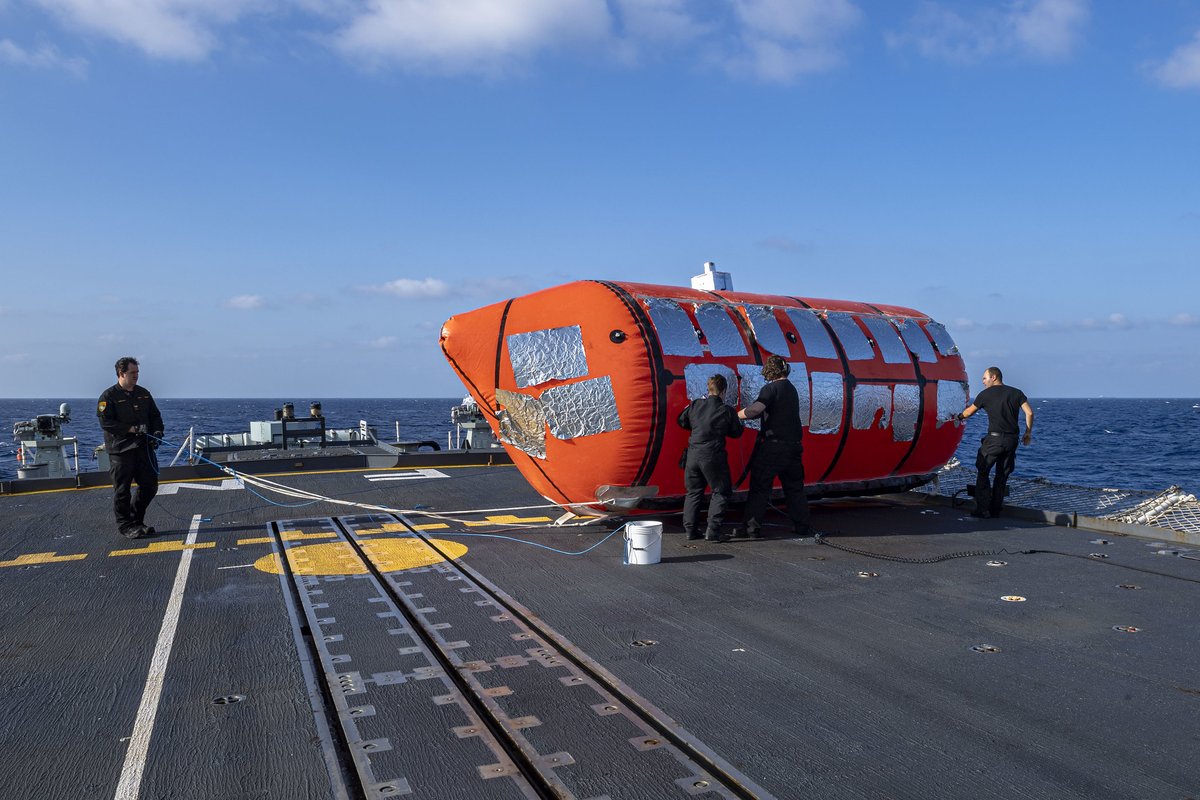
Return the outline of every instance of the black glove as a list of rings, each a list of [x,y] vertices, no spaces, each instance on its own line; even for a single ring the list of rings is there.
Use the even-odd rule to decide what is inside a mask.
[[[145,424],[141,424],[134,427],[134,435],[145,435],[147,432],[147,427]]]
[[[163,431],[157,431],[150,434],[148,441],[152,449],[157,450],[160,444],[163,435]]]

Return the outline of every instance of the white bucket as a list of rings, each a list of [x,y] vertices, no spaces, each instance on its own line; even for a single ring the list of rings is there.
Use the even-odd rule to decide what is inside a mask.
[[[625,531],[625,564],[643,565],[656,564],[660,562],[661,558],[662,523],[655,521],[635,521],[627,524]]]

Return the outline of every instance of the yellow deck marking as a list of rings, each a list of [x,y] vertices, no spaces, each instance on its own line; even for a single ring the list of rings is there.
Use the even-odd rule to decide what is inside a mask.
[[[333,532],[327,532],[305,533],[302,531],[285,531],[280,533],[282,541],[294,541],[310,539],[323,539],[334,538],[338,535]],[[237,545],[258,544],[268,544],[273,541],[273,537],[260,537],[254,538],[241,539],[237,541]]]
[[[5,561],[0,561],[0,567],[19,566],[81,560],[86,558],[88,554],[78,554],[59,556],[52,552],[45,553],[36,553],[20,555],[13,560]]]
[[[186,550],[207,549],[216,547],[214,542],[186,544],[181,540],[154,542],[148,544],[143,548],[110,551],[110,556],[126,556],[156,553],[178,552]]]
[[[440,530],[449,528],[449,525],[445,523],[431,523],[427,524],[412,526],[417,530]]]
[[[364,574],[368,571],[346,541],[289,547],[286,552],[293,573],[299,575],[351,575]],[[362,541],[362,548],[382,572],[390,572],[432,565],[443,561],[442,556],[419,540],[412,538],[391,538]],[[255,562],[255,569],[277,575],[282,571],[277,555],[272,553]],[[468,548],[456,542],[434,539],[429,540],[452,557],[457,558],[466,553]]]
[[[382,533],[395,532],[407,533],[407,527],[399,523],[384,523],[381,527],[360,529],[356,530],[357,536],[370,535]]]
[[[550,518],[545,516],[527,517],[519,517],[512,515],[495,515],[493,516],[486,516],[485,521],[471,522],[472,521],[465,522],[466,525],[474,527],[501,524],[527,523],[542,522],[551,522]]]

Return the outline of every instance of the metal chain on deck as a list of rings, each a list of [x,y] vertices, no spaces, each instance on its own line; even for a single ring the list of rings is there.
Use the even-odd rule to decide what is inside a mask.
[[[1075,513],[1120,522],[1145,525],[1189,533],[1200,533],[1200,501],[1177,486],[1158,491],[1099,488],[1056,483],[1046,478],[1022,478],[1014,476],[1009,478],[1009,495],[1005,502],[1011,505],[1062,513]],[[965,493],[966,488],[975,482],[976,472],[955,459],[940,470],[935,480],[912,491],[926,494],[956,497]]]

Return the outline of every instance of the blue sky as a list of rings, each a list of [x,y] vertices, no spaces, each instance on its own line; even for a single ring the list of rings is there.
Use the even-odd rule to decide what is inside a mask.
[[[1031,396],[1200,396],[1200,0],[1022,0],[996,3],[840,0],[0,0],[0,397],[88,397],[112,383],[112,361],[128,353],[141,359],[143,384],[164,397],[406,397],[462,395],[436,344],[441,323],[455,313],[574,279],[596,278],[685,285],[707,259],[732,273],[736,290],[905,304],[944,322],[964,352],[975,391],[981,370],[994,363]]]

